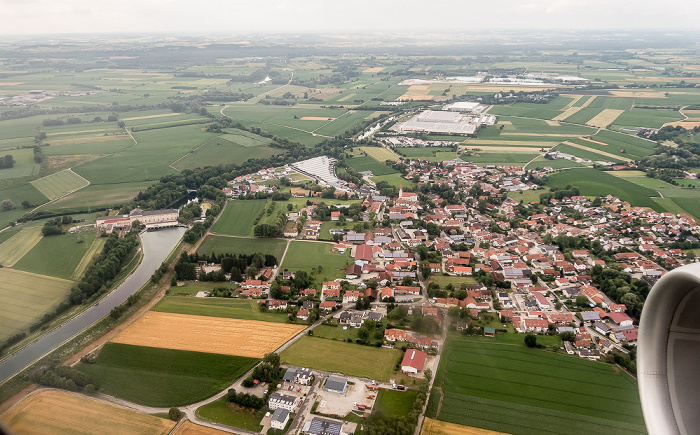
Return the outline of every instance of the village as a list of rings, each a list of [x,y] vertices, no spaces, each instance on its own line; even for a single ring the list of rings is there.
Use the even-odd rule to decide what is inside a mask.
[[[446,323],[457,330],[488,335],[506,332],[564,335],[563,350],[593,360],[613,350],[626,353],[635,346],[640,308],[636,291],[647,291],[665,272],[690,260],[677,244],[694,242],[698,226],[692,217],[635,207],[614,197],[592,198],[574,195],[540,201],[518,201],[518,192],[545,191],[536,181],[547,175],[551,168],[526,171],[518,166],[481,166],[456,160],[437,163],[421,159],[402,161],[407,165],[406,179],[419,178],[417,193],[400,188],[398,198],[369,194],[362,201],[362,222],[375,218],[364,231],[342,228],[332,231],[334,253],[349,250],[353,261],[346,267],[345,278],[323,283],[318,292],[314,287],[288,294],[293,271],[263,271],[260,279],[249,279],[240,283],[241,296],[260,298],[269,310],[284,310],[297,319],[306,320],[313,309],[328,313],[366,299],[372,304],[372,311],[342,311],[334,321],[352,328],[360,328],[368,318],[379,322],[387,304],[408,304],[411,316],[417,310],[440,328]],[[324,199],[315,198],[302,212],[309,217],[300,230],[285,231],[284,236],[316,240],[323,222],[340,220],[339,210],[315,220],[315,209]],[[385,328],[383,346],[404,342],[415,348],[436,350],[440,341],[406,329]],[[611,278],[627,277],[622,290],[612,287],[603,291],[598,284],[609,269],[615,271]],[[491,313],[499,320],[481,328],[472,322]],[[272,275],[281,283],[281,299],[271,298]],[[455,194],[448,200],[430,191],[443,185]],[[276,174],[281,177],[290,172],[275,170],[260,175],[263,181]],[[253,193],[260,184],[252,183],[236,187]],[[590,246],[586,249],[562,249],[561,243]],[[290,222],[296,222],[301,213],[288,213]]]

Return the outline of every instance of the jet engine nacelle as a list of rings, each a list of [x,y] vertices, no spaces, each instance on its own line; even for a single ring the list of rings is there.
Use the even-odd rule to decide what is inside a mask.
[[[645,303],[641,318],[638,340],[637,369],[640,397],[647,429],[650,434],[695,434],[700,430],[700,264],[696,263],[678,268],[668,273],[654,285]]]

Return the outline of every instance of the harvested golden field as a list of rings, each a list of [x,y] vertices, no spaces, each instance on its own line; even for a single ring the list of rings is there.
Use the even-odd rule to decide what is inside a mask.
[[[549,120],[545,120],[546,123],[550,126],[560,126],[560,123],[557,121]]]
[[[580,140],[582,140],[593,143],[601,145],[608,146],[609,144],[584,137],[579,137]]]
[[[566,141],[562,143],[570,146],[580,149],[598,154],[605,157],[618,160],[622,160],[626,162],[630,162],[633,160],[626,158],[617,155],[605,152],[598,149],[588,147],[571,142]]]
[[[620,90],[613,90],[609,91],[612,95],[620,97],[639,98],[667,98],[664,92],[654,91],[628,90],[630,91]]]
[[[700,126],[700,121],[675,121],[677,122],[673,122],[664,124],[664,126],[680,126],[687,129],[692,129],[697,126]]]
[[[304,116],[300,118],[301,120],[320,121],[331,121],[337,119],[333,117],[326,117],[308,116]]]
[[[430,86],[431,85],[412,85],[407,89],[410,91],[425,91],[429,90]]]
[[[586,125],[602,128],[606,127],[615,121],[626,110],[618,109],[605,109],[599,113],[588,121]]]
[[[30,434],[138,434],[168,434],[175,425],[175,422],[121,408],[100,400],[93,399],[77,394],[60,391],[49,390],[32,394],[8,410],[0,419],[17,435]]]
[[[505,435],[504,433],[466,426],[456,424],[432,419],[425,417],[421,431],[421,435]]]
[[[431,101],[436,99],[436,97],[432,95],[422,94],[411,94],[407,93],[397,98],[398,101],[406,101],[404,100],[413,101]]]
[[[146,119],[157,118],[173,116],[181,115],[181,113],[178,113],[174,112],[172,113],[159,114],[153,115],[141,116],[126,118],[122,119],[122,121],[126,121],[137,120]]]
[[[215,429],[204,426],[197,425],[189,421],[185,421],[182,425],[180,425],[174,433],[174,435],[220,435],[227,434],[227,432],[220,431]]]
[[[386,68],[384,67],[370,67],[372,68],[368,68],[362,71],[364,73],[377,73],[382,71]]]
[[[277,323],[259,321],[157,312],[150,311],[111,341],[132,345],[240,356],[261,358],[267,353],[272,352],[304,329],[304,325]]]
[[[566,110],[562,113],[552,118],[553,121],[562,121],[571,116],[583,108],[584,107],[570,107],[570,108]]]
[[[610,174],[620,178],[626,178],[645,177],[646,173],[642,171],[632,170],[626,170],[624,171],[611,171],[607,173],[611,173]]]

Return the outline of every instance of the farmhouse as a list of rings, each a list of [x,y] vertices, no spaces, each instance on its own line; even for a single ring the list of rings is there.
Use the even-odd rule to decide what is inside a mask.
[[[325,386],[325,391],[338,393],[343,395],[347,387],[347,379],[336,376],[331,375],[327,380]]]
[[[274,429],[278,429],[280,430],[284,429],[288,422],[289,421],[290,413],[287,409],[279,408],[275,410],[275,411],[271,418],[271,427]]]
[[[426,353],[418,350],[412,349],[408,349],[405,354],[401,364],[402,370],[404,373],[415,374],[423,370],[427,355]]]

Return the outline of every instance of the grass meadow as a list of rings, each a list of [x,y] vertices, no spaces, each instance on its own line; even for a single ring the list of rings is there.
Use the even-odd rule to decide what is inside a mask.
[[[399,417],[407,415],[411,412],[418,391],[409,389],[403,391],[386,389],[380,389],[377,396],[373,410],[373,411],[379,411],[386,415],[390,415]]]
[[[251,236],[255,221],[261,214],[265,208],[267,200],[234,200],[228,202],[222,214],[212,228],[213,233],[238,236]]]
[[[38,243],[14,265],[15,268],[24,271],[66,279],[71,279],[75,271],[88,251],[95,237],[95,233],[80,234],[80,236],[73,234],[64,234],[46,237],[42,237]],[[81,237],[83,243],[78,243],[78,237]]]
[[[401,355],[401,351],[394,349],[387,349],[361,345],[326,339],[305,336],[281,353],[282,362],[297,366],[314,368],[320,370],[339,373],[351,376],[363,377],[386,382],[390,379],[395,365]],[[352,358],[347,357],[352,354]]]
[[[515,434],[557,434],[580,433],[629,434],[645,432],[636,382],[632,377],[608,364],[580,359],[576,357],[527,348],[522,344],[511,345],[485,340],[475,340],[456,334],[451,334],[446,343],[426,416],[449,422]]]
[[[226,397],[222,398],[198,408],[195,412],[199,418],[217,423],[252,431],[258,431],[263,428],[259,423],[263,416],[261,411],[257,411],[251,408],[243,408],[229,402]]]
[[[102,392],[144,405],[162,407],[177,406],[200,401],[224,389],[255,365],[258,360],[253,358],[137,346],[115,343],[107,343],[100,352],[96,364],[81,364],[76,366],[79,370],[92,375],[99,380]]]
[[[363,156],[361,157],[354,157],[347,160],[348,166],[353,168],[356,172],[372,171],[373,175],[385,175],[394,174],[398,172],[390,167],[384,164],[379,162],[373,158],[369,156]]]
[[[280,239],[258,239],[208,235],[198,249],[199,253],[208,253],[215,252],[220,254],[225,253],[234,255],[239,254],[250,254],[259,253],[275,255],[280,262],[287,242]]]
[[[345,276],[344,272],[350,259],[350,252],[342,253],[333,252],[332,249],[333,244],[328,243],[304,241],[292,241],[288,249],[284,262],[281,266],[281,270],[287,270],[295,272],[301,269],[312,274],[312,269],[316,269],[316,282],[333,280],[337,278],[342,278]],[[322,269],[319,273],[318,269],[319,265]]]

